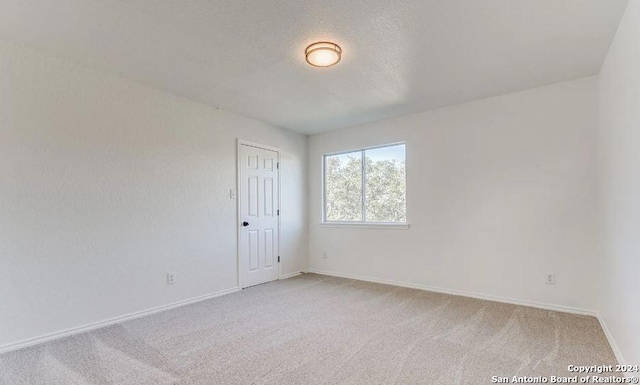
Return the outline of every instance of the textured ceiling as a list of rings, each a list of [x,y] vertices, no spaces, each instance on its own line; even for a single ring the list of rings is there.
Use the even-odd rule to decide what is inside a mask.
[[[307,134],[325,131],[596,74],[599,70],[627,2],[623,0],[333,0],[322,1],[300,0],[1,0],[0,5],[0,38],[29,45],[39,50],[95,68],[104,70],[217,107]],[[327,69],[313,68],[305,63],[303,51],[307,45],[318,40],[331,40],[341,45],[344,53],[341,64]]]

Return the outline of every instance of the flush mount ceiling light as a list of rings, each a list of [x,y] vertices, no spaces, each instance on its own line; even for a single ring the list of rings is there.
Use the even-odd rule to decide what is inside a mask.
[[[311,65],[317,67],[329,67],[338,63],[341,59],[342,50],[341,47],[334,43],[328,42],[317,42],[308,46],[305,50],[306,61]]]

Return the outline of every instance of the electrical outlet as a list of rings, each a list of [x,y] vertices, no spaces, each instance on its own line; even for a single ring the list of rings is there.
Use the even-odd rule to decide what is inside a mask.
[[[327,253],[325,250],[323,253],[323,259],[327,259],[328,258]]]
[[[176,274],[174,273],[167,273],[167,284],[169,285],[173,285],[176,281]]]
[[[552,285],[556,283],[556,281],[555,274],[547,274],[545,283],[548,284]]]
[[[235,189],[231,189],[230,192],[230,199],[236,199],[236,191]]]

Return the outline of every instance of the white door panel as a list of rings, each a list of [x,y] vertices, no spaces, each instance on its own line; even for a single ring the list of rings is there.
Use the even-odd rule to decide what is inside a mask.
[[[240,259],[241,281],[242,287],[247,287],[278,279],[278,203],[279,191],[278,152],[247,145],[241,143],[240,148],[239,176],[240,180],[239,202],[240,212]]]

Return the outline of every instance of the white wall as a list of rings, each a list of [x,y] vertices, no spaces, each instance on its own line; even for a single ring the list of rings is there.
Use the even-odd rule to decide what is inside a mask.
[[[604,246],[604,258],[602,269],[604,281],[600,305],[602,316],[614,339],[623,360],[630,364],[640,363],[640,0],[631,0],[626,11],[599,77],[600,99],[600,177],[603,214]]]
[[[236,183],[236,137],[282,148],[282,274],[296,272],[307,268],[306,137],[227,113],[118,78],[54,59],[18,46],[0,43],[0,273],[0,346],[44,334],[236,287],[237,283],[236,246],[236,201],[230,199],[229,191]],[[170,271],[178,274],[178,283],[166,286],[166,273]]]
[[[313,136],[309,140],[310,246],[310,268],[314,270],[408,283],[588,310],[594,310],[598,274],[596,141],[598,115],[597,78],[590,77],[578,80]],[[407,203],[409,230],[325,228],[321,226],[321,166],[322,154],[399,141],[407,141]],[[557,285],[545,285],[546,273],[556,273]]]

